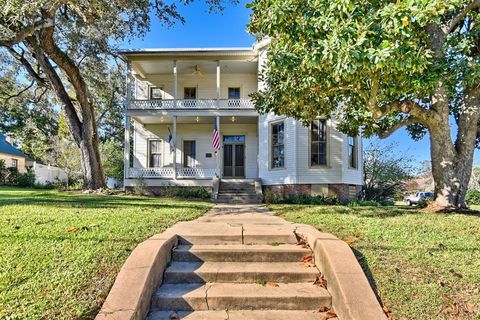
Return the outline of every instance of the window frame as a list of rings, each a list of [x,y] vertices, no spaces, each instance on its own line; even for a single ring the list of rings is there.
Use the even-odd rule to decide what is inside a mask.
[[[358,137],[347,136],[347,151],[348,165],[349,169],[353,169],[357,170],[358,168]],[[350,149],[351,145],[350,143],[350,139],[354,140],[353,141],[353,152],[352,159],[350,159]]]
[[[151,139],[147,139],[147,167],[150,168],[160,168],[164,166],[163,156],[164,156],[163,148],[164,147],[163,140],[164,139],[156,138],[149,138]],[[160,144],[160,153],[155,153],[160,155],[160,166],[152,166],[151,159],[152,161],[151,155],[152,157],[151,148],[151,142],[153,141],[158,141]]]
[[[164,93],[163,86],[149,86],[149,99],[152,100],[163,100]],[[161,91],[160,94],[160,98],[153,98],[153,96],[152,94],[154,89],[159,89]]]
[[[330,131],[330,121],[327,119],[322,117],[314,120],[315,121],[325,121],[325,125],[326,131],[325,133],[326,137],[325,141],[326,145],[325,150],[325,164],[313,164],[312,161],[312,125],[313,120],[307,128],[308,132],[308,167],[311,168],[329,168],[330,166],[330,147],[331,143],[330,138],[331,138]]]
[[[196,168],[197,166],[197,144],[195,139],[184,139],[182,142],[182,167],[185,168]],[[186,157],[185,142],[189,142],[192,143],[192,141],[195,145],[195,152],[193,160],[194,162],[194,166],[187,166],[186,159],[187,161]]]
[[[196,86],[191,86],[193,87],[186,87],[182,88],[185,90],[183,90],[184,100],[197,100],[198,98],[198,94],[197,90],[198,91]],[[186,90],[188,89],[194,89],[195,94],[195,98],[186,98]]]
[[[269,138],[268,144],[269,148],[268,152],[269,156],[269,170],[275,171],[276,170],[283,170],[287,169],[287,160],[286,156],[287,152],[286,135],[286,123],[285,118],[284,118],[269,122],[269,135],[268,140]],[[283,151],[284,149],[283,155],[284,159],[283,160],[283,166],[279,167],[273,167],[273,126],[277,125],[281,125],[279,124],[283,124],[284,129],[283,140]]]
[[[11,161],[12,159],[11,164],[11,168],[14,168],[18,170],[18,159],[12,158]]]
[[[230,100],[237,100],[241,99],[241,88],[240,86],[236,86],[234,87],[228,87],[227,90],[227,99]],[[238,89],[238,98],[230,98],[230,90],[233,89]]]

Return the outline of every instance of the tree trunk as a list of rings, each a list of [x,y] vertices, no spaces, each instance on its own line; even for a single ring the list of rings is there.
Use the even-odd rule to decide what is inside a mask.
[[[435,197],[435,201],[440,205],[445,207],[466,208],[465,197],[472,170],[473,160],[474,142],[469,146],[463,146],[469,149],[467,152],[458,153],[450,138],[449,126],[444,129],[430,130],[431,153],[432,165],[432,173],[435,185],[434,191]]]
[[[92,126],[84,124],[82,127],[81,137],[77,145],[80,151],[80,157],[81,165],[84,177],[84,188],[94,190],[105,187],[105,178],[100,158],[98,136]]]

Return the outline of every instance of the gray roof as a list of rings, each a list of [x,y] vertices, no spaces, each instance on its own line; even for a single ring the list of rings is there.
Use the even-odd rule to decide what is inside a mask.
[[[18,156],[21,157],[28,158],[26,155],[6,141],[6,137],[5,135],[0,133],[0,153],[1,153]]]

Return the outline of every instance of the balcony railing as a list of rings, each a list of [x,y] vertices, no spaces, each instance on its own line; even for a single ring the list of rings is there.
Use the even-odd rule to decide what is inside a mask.
[[[239,109],[254,109],[254,105],[252,100],[248,99],[179,99],[175,100],[171,99],[153,99],[149,100],[130,100],[129,109],[134,110],[145,110],[168,109]]]
[[[175,169],[171,167],[163,167],[161,168],[129,168],[128,173],[128,178],[138,179],[141,178],[149,179],[150,178],[154,178],[173,179],[175,175]],[[208,179],[213,178],[216,174],[216,169],[204,168],[177,168],[177,178],[182,179]]]

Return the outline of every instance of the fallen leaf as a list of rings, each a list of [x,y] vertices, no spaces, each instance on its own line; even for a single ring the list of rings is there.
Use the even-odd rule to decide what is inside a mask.
[[[409,19],[407,17],[403,17],[402,19],[402,23],[404,26],[408,26],[409,24]]]
[[[77,227],[70,227],[68,230],[69,233],[73,233],[79,230],[78,229]]]
[[[345,242],[350,245],[351,244],[355,243],[357,240],[358,239],[348,239],[343,242]]]
[[[467,313],[473,313],[474,311],[474,305],[470,303],[466,303],[466,309]]]
[[[304,256],[302,260],[304,263],[307,262],[311,262],[313,260],[313,256],[311,255],[306,255],[308,256]]]
[[[322,275],[319,276],[318,275],[313,283],[313,284],[323,288],[327,289],[327,282],[324,276]]]
[[[267,281],[265,285],[269,287],[279,287],[279,286],[276,282],[272,281]]]
[[[318,311],[321,312],[326,312],[330,310],[330,308],[326,306],[321,306]]]
[[[332,311],[328,311],[322,318],[322,320],[326,320],[334,318],[338,317],[337,316],[337,314],[336,313]]]
[[[389,308],[387,306],[383,306],[383,310],[387,315],[390,311]]]

